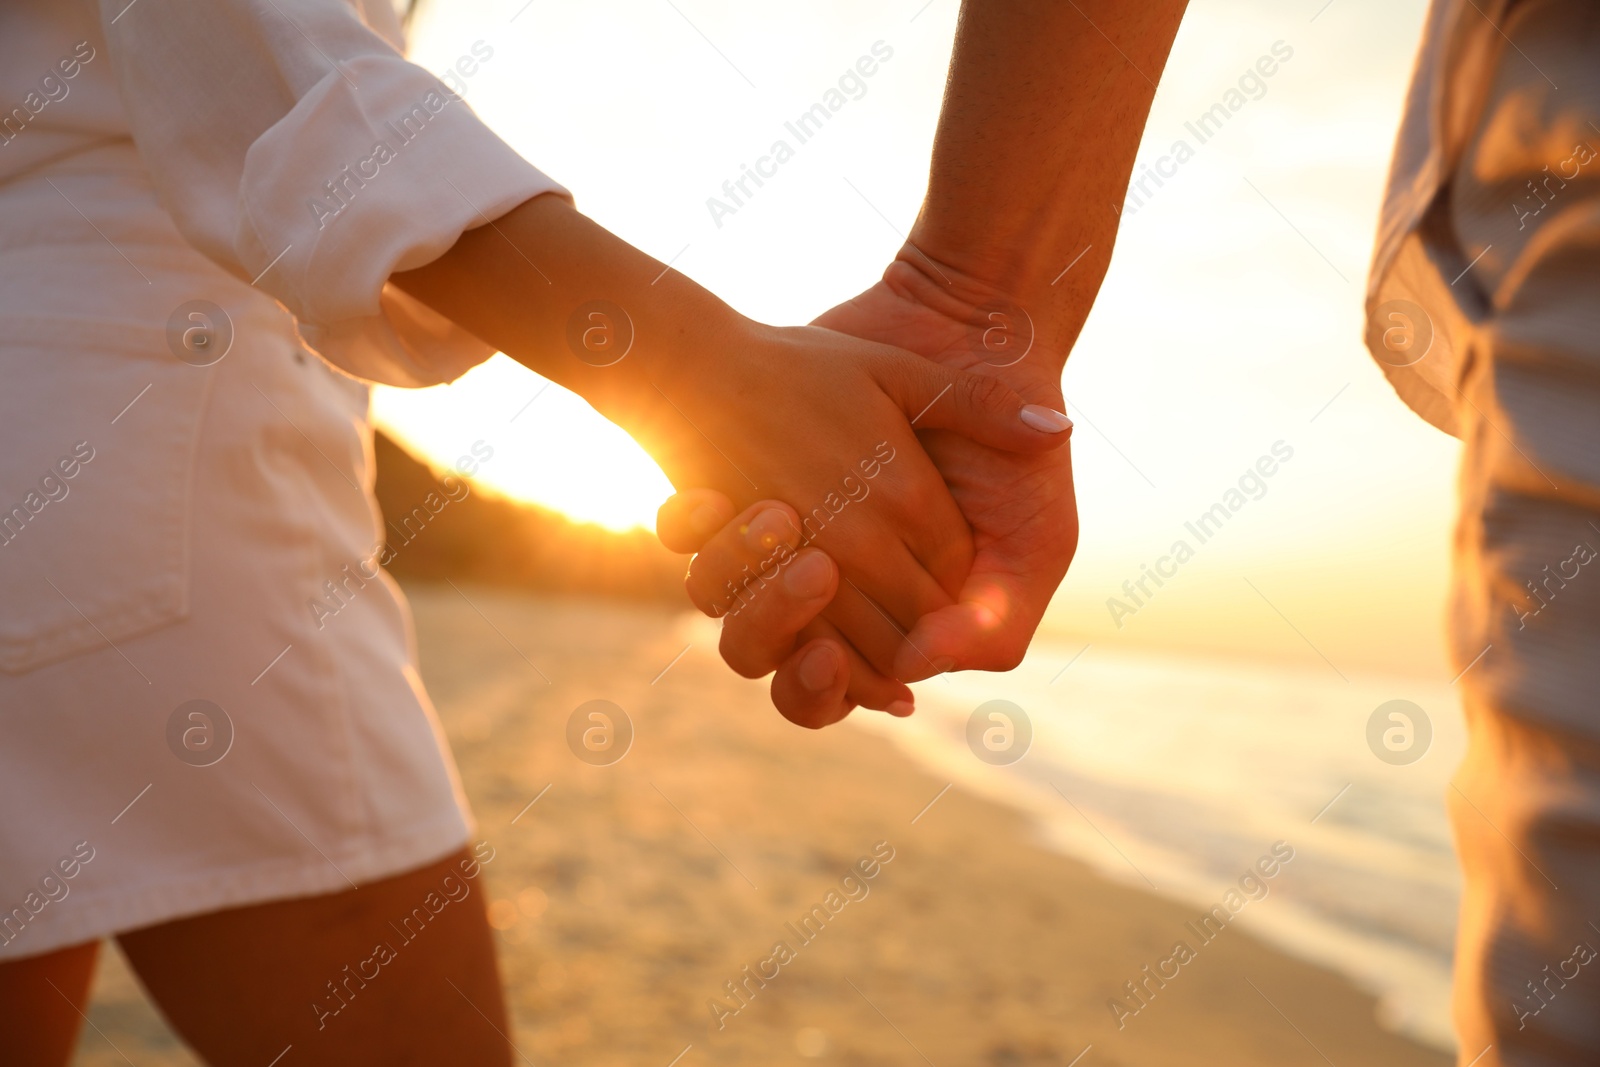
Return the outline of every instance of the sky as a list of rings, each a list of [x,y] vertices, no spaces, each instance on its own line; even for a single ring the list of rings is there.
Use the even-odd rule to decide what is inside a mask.
[[[1441,638],[1458,446],[1397,400],[1362,345],[1361,304],[1381,190],[1425,6],[1420,0],[1195,0],[1173,50],[1140,151],[1136,175],[1184,142],[1193,150],[1152,195],[1083,208],[1125,213],[1111,271],[1064,375],[1082,527],[1079,553],[1041,632],[1061,644],[1163,645],[1322,664],[1339,675],[1359,668],[1449,679]],[[480,43],[494,52],[465,83],[465,99],[517,150],[572,190],[583,212],[759,320],[799,324],[872,283],[902,241],[926,187],[927,165],[958,7],[957,0],[838,0],[779,6],[704,0],[434,0],[413,28],[413,58],[441,73]],[[419,391],[378,388],[373,407],[380,425],[441,466],[481,439],[496,449],[480,476],[487,487],[617,529],[647,525],[672,488],[645,453],[579,399],[499,355],[451,386]],[[705,203],[876,44],[894,52],[853,100],[734,215],[715,219]],[[1273,451],[1292,453],[1225,529],[1202,545],[1184,529]],[[1115,617],[1110,600],[1183,537],[1196,553],[1137,613]],[[1189,128],[1263,56],[1277,54],[1278,70],[1203,144]]]

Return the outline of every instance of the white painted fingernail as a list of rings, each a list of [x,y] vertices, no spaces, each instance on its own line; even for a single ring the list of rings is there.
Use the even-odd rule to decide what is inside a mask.
[[[1070,430],[1074,424],[1066,414],[1042,405],[1026,405],[1021,409],[1020,418],[1026,425],[1040,432],[1055,434]]]

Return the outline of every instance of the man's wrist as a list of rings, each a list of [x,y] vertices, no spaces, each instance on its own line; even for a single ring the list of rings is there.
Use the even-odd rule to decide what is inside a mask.
[[[942,225],[927,203],[913,226],[904,254],[913,247],[948,273],[954,271],[972,281],[1008,294],[1019,301],[1042,308],[1069,306],[1086,281],[1091,292],[1096,290],[1108,267],[1118,228],[1118,217],[1107,208],[1101,218],[1081,212],[1056,212],[1044,217],[1029,217],[1025,224],[1003,215],[990,218],[982,226],[982,240],[973,240],[971,233],[975,223],[970,214],[957,225]]]
[[[928,253],[913,241],[903,246],[884,274],[884,282],[898,297],[925,306],[950,320],[965,325],[970,333],[969,347],[975,357],[971,370],[1002,369],[1027,362],[1026,372],[1036,375],[1043,370],[1051,380],[1057,380],[1093,297],[1094,286],[1085,300],[1076,291],[1052,292],[1037,286],[1013,285],[974,273]],[[1013,373],[999,375],[1008,381],[1019,376]]]

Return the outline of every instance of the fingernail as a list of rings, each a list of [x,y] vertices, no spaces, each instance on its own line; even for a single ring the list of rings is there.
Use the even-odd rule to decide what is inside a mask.
[[[770,550],[783,540],[792,528],[792,524],[785,512],[775,509],[767,509],[756,516],[743,531],[747,547],[754,551],[762,552]]]
[[[720,526],[718,511],[709,505],[701,505],[692,512],[689,520],[692,528],[701,535],[709,535],[715,532]]]
[[[1047,406],[1030,404],[1021,408],[1020,419],[1028,426],[1040,432],[1055,434],[1070,430],[1074,424],[1068,416]]]
[[[837,654],[830,645],[821,645],[809,652],[801,661],[798,668],[799,680],[804,687],[813,692],[824,692],[832,687],[841,665]]]
[[[890,714],[896,717],[908,717],[913,714],[915,708],[913,703],[909,701],[895,701],[888,706],[885,710]]]
[[[825,593],[832,577],[832,563],[825,553],[815,550],[803,553],[789,565],[785,571],[783,581],[784,588],[790,595],[803,600],[811,600]]]
[[[946,656],[947,657],[939,657],[931,662],[937,674],[942,674],[950,672],[956,665],[954,658]]]

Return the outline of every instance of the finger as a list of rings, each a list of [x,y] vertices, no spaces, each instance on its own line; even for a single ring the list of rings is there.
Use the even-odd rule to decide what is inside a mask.
[[[905,646],[898,652],[892,674],[903,681],[914,681],[952,669],[1009,670],[1018,665],[1075,555],[1079,537],[1069,451],[1048,456],[1045,480],[1030,479],[1013,484],[1030,486],[1028,494],[1040,510],[1020,513],[1019,521],[994,524],[998,516],[991,512],[970,572],[959,593],[956,604],[924,615],[908,633]],[[966,475],[1000,482],[998,469],[974,468]],[[957,486],[957,496],[965,499],[969,489]],[[929,449],[937,461],[942,452],[936,446]]]
[[[1036,453],[1058,448],[1068,440],[1073,424],[1066,414],[1044,405],[1028,404],[1015,391],[993,376],[951,370],[925,360],[897,360],[880,378],[880,385],[902,408],[915,430],[950,429],[979,443],[1007,451]]]
[[[909,446],[878,451],[885,457],[878,480],[880,514],[897,532],[911,558],[903,561],[896,553],[887,557],[893,569],[872,569],[869,585],[864,585],[905,630],[924,614],[953,602],[970,570],[974,554],[972,531],[966,516],[960,511],[943,476],[915,438]],[[848,557],[834,551],[835,559],[844,560]]]
[[[737,673],[748,678],[763,677],[778,668],[794,652],[797,635],[819,615],[833,597],[838,585],[838,570],[830,557],[819,549],[807,547],[782,567],[776,581],[747,604],[729,611],[724,617],[720,643],[721,658]]]
[[[880,441],[867,461],[860,463],[861,477],[848,480],[849,498],[833,495],[830,506],[816,506],[802,515],[804,533],[839,563],[846,580],[882,607],[903,632],[925,613],[950,604],[970,571],[973,549],[970,526],[955,503],[944,480],[915,437],[902,434],[896,442]],[[850,639],[866,652],[860,629],[841,619]],[[862,602],[858,616],[869,620],[875,611]]]
[[[837,641],[820,638],[807,643],[797,650],[774,676],[770,691],[773,704],[786,719],[808,729],[818,729],[839,721],[849,714],[854,706],[844,698],[849,678],[844,647]]]
[[[906,641],[906,634],[920,617],[951,605],[950,597],[923,574],[921,581],[926,582],[931,591],[920,614],[911,613],[907,622],[901,622],[847,574],[841,574],[837,593],[822,616],[874,671],[886,677],[895,677],[896,657]],[[882,577],[882,573],[875,573],[873,577]]]
[[[895,714],[909,714],[914,704],[913,694],[905,685],[877,671],[861,657],[858,651],[826,618],[817,620],[801,631],[796,643],[798,648],[820,638],[831,641],[843,651],[848,679],[844,697],[845,703],[852,706],[858,705],[877,710],[896,709]],[[795,661],[791,660],[779,667],[779,675],[793,672]]]
[[[992,610],[985,605],[964,601],[924,616],[906,637],[896,655],[892,669],[893,676],[903,682],[913,682],[956,670],[1007,671],[1017,666],[1027,645],[1013,641]]]
[[[676,553],[689,554],[699,551],[706,542],[733,519],[736,510],[732,502],[721,493],[710,489],[689,489],[671,496],[657,511],[657,536],[668,550]]]
[[[849,498],[834,497],[835,511],[816,506],[802,516],[805,531],[840,564],[845,579],[883,608],[902,632],[924,614],[951,604],[970,570],[974,552],[971,527],[953,499],[949,487],[917,437],[898,433],[893,440],[879,441],[868,459],[857,464],[861,475],[846,482]],[[836,618],[850,639],[887,672],[889,662],[874,655],[862,639],[862,625]],[[873,610],[863,602],[857,615],[870,621]],[[948,432],[930,435],[961,440]]]
[[[721,652],[731,668],[747,677],[761,677],[776,668],[793,649],[797,634],[825,608],[833,625],[827,631],[848,649],[860,703],[881,708],[908,695],[891,677],[906,629],[926,613],[950,605],[951,599],[904,545],[894,542],[871,575],[886,591],[886,607],[876,605],[854,581],[841,583],[836,567],[825,553],[811,547],[800,554],[824,557],[799,568],[800,556],[792,551],[802,535],[791,508],[776,501],[753,505],[713,536],[692,562],[685,584],[691,599],[704,614],[725,619]],[[812,587],[819,574],[827,584],[819,590]]]
[[[1053,590],[1064,568],[1054,568],[1031,576],[1034,589],[1021,576],[974,575],[962,591],[959,602],[924,616],[911,630],[896,655],[891,674],[903,682],[917,681],[954,670],[1009,671],[1020,665],[1049,600],[1036,594],[1040,586]]]
[[[909,689],[874,672],[841,639],[829,632],[831,628],[819,621],[814,632],[822,634],[804,642],[777,670],[770,688],[773,704],[785,718],[807,728],[818,729],[842,720],[857,705],[883,709],[900,717],[909,716],[915,708]]]
[[[716,618],[750,604],[780,576],[781,565],[793,560],[801,533],[794,510],[780,501],[767,501],[752,505],[724,525],[706,542],[691,562],[684,584],[692,602],[704,613]]]

